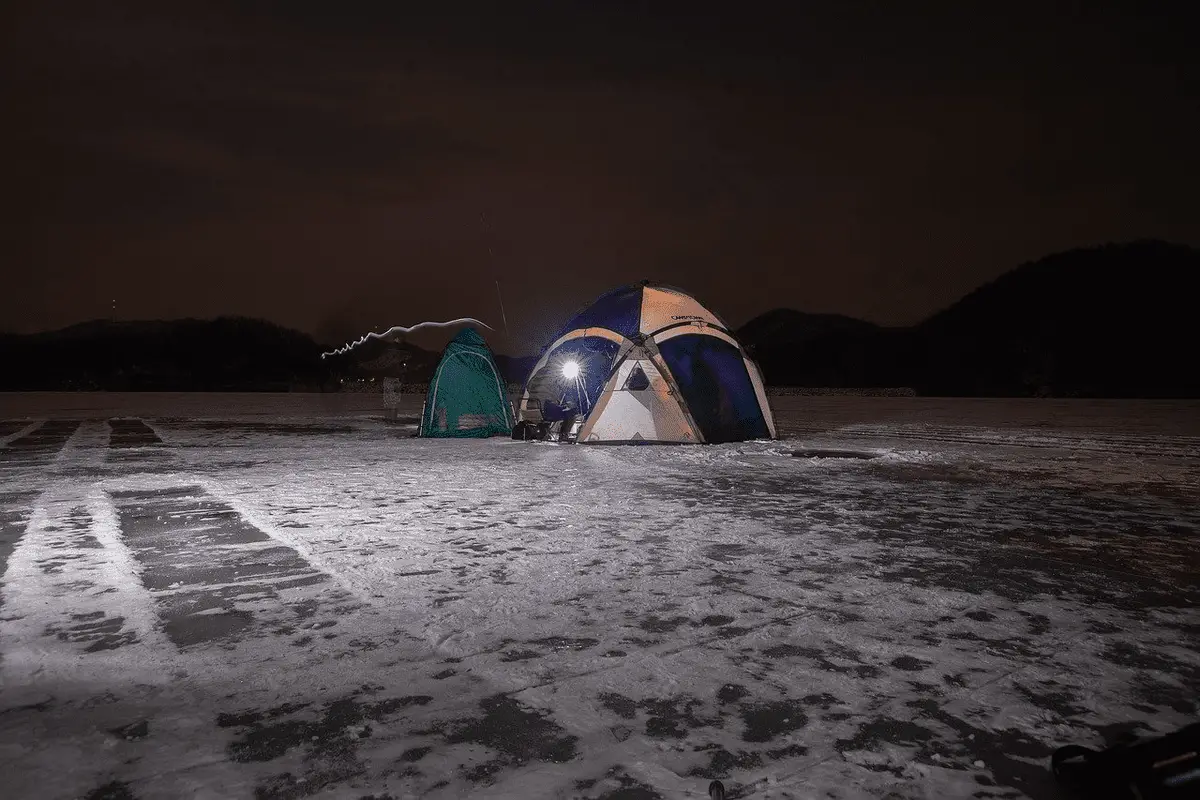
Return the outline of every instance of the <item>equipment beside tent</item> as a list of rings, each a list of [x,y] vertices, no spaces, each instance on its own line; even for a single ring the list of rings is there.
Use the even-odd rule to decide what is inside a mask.
[[[489,348],[478,332],[468,328],[459,332],[444,350],[429,386],[418,431],[418,436],[436,438],[478,438],[509,434],[512,428],[512,408],[507,396],[506,385],[501,377]]]
[[[681,290],[645,282],[612,290],[577,315],[544,351],[525,384],[513,437],[520,439],[554,439],[591,443],[716,443],[775,437],[775,426],[757,366],[751,361],[723,321]]]

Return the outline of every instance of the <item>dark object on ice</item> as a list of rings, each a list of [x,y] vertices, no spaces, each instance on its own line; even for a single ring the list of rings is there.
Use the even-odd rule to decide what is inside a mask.
[[[516,423],[512,430],[511,435],[512,439],[521,441],[536,440],[540,438],[537,425],[533,424],[528,421],[523,420]]]
[[[1099,751],[1076,745],[1067,745],[1056,750],[1051,759],[1051,767],[1060,784],[1070,789],[1077,796],[1091,798],[1121,800],[1195,797],[1200,795],[1200,723],[1194,723],[1164,737],[1112,747]]]
[[[559,428],[558,440],[561,442],[571,441],[572,432],[578,415],[574,410],[568,410],[565,414]]]
[[[520,441],[534,441],[575,442],[574,436],[578,429],[578,417],[573,417],[565,420],[535,422],[528,420],[521,420],[513,427],[511,435],[512,439]]]
[[[127,784],[114,780],[109,783],[94,789],[84,797],[84,800],[136,800],[136,796],[132,793]]]
[[[708,787],[708,793],[711,800],[725,800],[725,790],[723,784],[718,780],[713,780]]]
[[[863,451],[835,450],[827,449],[801,449],[793,452],[791,456],[801,458],[837,458],[866,460],[877,458],[880,454]]]

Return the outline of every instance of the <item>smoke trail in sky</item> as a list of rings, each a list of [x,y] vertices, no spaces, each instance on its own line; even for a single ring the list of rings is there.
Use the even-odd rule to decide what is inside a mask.
[[[491,327],[473,318],[460,318],[444,322],[422,322],[410,327],[394,326],[381,333],[369,332],[359,339],[334,350],[322,353],[322,358],[332,355],[341,355],[371,339],[384,339],[407,335],[424,328],[442,328],[460,324],[473,324],[481,326],[493,331]]]

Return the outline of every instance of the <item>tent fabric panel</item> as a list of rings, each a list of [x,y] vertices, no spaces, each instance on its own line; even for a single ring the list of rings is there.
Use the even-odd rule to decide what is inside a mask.
[[[463,349],[447,355],[440,366],[435,382],[431,384],[426,414],[423,423],[422,435],[446,437],[483,437],[506,433],[512,429],[507,400],[503,395],[502,384],[489,355],[472,350]]]
[[[467,327],[459,331],[452,340],[451,345],[473,347],[480,348],[489,352],[485,339],[478,331],[473,328]]]
[[[522,403],[522,414],[529,410],[532,401],[538,401],[541,420],[550,421],[562,418],[562,409],[571,404],[583,417],[590,413],[603,389],[618,356],[624,345],[624,340],[612,335],[591,335],[596,329],[589,329],[588,334],[564,339],[544,355],[528,380]],[[579,368],[578,379],[568,379],[562,373],[562,367],[569,361],[575,361]]]
[[[652,351],[648,348],[652,362],[667,385],[668,392],[675,400],[688,424],[689,428],[695,435],[696,441],[702,443],[706,441],[703,430],[699,426],[690,411],[678,384],[676,383],[669,367],[655,344],[651,342],[650,347]]]
[[[707,443],[717,443],[768,438],[770,433],[759,398],[740,349],[725,337],[708,334],[692,333],[670,337],[657,343],[660,353],[679,388],[687,408]]]
[[[583,421],[578,434],[577,441],[585,441],[590,434],[596,422],[603,417],[605,411],[612,399],[613,393],[619,385],[620,375],[626,363],[622,362],[610,377],[596,399],[589,414],[583,417]]]
[[[766,393],[764,383],[757,365],[747,357],[743,356],[747,372],[750,378],[767,426],[769,437],[775,440],[777,433],[772,411]]]
[[[599,327],[613,331],[626,338],[633,338],[638,333],[642,306],[642,286],[624,286],[604,294],[592,304],[578,314],[563,328],[563,332],[584,328]]]
[[[511,410],[501,378],[489,351],[485,347],[463,346],[456,337],[444,354],[429,388],[418,434],[425,437],[479,438],[510,433],[512,426]]]
[[[667,327],[682,322],[699,322],[724,328],[722,320],[691,297],[679,291],[658,287],[647,286],[643,290],[640,314],[640,332],[648,335]]]
[[[740,350],[741,346],[733,336],[722,330],[710,327],[704,327],[692,324],[673,327],[654,334],[653,341],[660,346],[664,342],[670,339],[681,336],[698,335],[710,336],[719,339]]]
[[[579,431],[579,441],[586,443],[636,442],[657,443],[673,442],[684,443],[697,443],[700,438],[680,406],[667,381],[643,349],[638,354],[622,363],[605,386],[605,390],[594,411]],[[642,389],[624,389],[636,372],[646,377],[646,387]]]
[[[546,350],[530,372],[526,380],[520,401],[518,411],[521,419],[529,407],[529,400],[541,397],[547,390],[547,384],[561,378],[561,364],[558,359],[558,349],[566,343],[579,338],[590,337],[605,339],[618,344],[618,352],[623,345],[630,344],[626,338],[605,328],[593,328],[571,330],[559,336]],[[549,367],[556,370],[552,372],[546,369]],[[555,365],[549,364],[553,358]]]
[[[650,388],[651,382],[645,371],[640,365],[635,362],[634,366],[620,388],[626,391],[642,391]]]
[[[443,373],[443,369],[447,360],[445,353],[435,370],[433,377],[428,388],[422,411],[422,415],[418,432],[418,436],[437,436],[436,430],[440,427],[436,422],[439,417],[436,407],[436,400]]]

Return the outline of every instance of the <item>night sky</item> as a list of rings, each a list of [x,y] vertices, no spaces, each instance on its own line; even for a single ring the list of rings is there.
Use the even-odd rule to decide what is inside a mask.
[[[495,280],[501,281],[512,336],[493,343],[508,352],[533,350],[581,304],[617,284],[649,278],[685,287],[735,326],[774,306],[847,314],[885,324],[914,323],[1019,263],[1071,247],[1142,237],[1200,242],[1200,81],[1191,27],[1154,4],[1125,2],[1126,11],[1096,10],[1091,3],[863,3],[441,2],[68,3],[33,0],[4,13],[2,142],[6,158],[0,329],[28,333],[107,316],[136,319],[233,314],[267,318],[333,343],[374,328],[471,315],[500,327]]]

